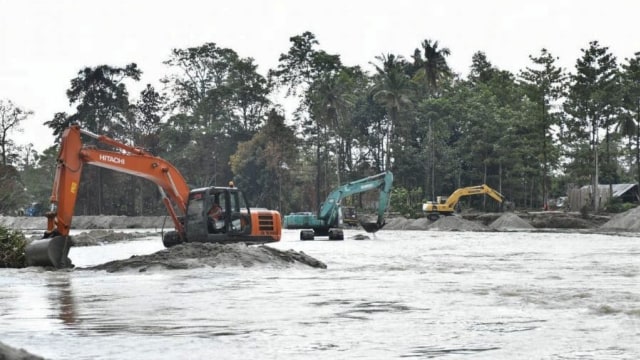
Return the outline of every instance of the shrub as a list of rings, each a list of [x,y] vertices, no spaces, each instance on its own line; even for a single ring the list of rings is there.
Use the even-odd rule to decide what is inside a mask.
[[[417,218],[422,209],[422,205],[420,202],[422,189],[418,188],[410,191],[403,187],[394,187],[391,191],[390,207],[392,211],[396,212],[405,217],[412,218]]]
[[[635,207],[636,205],[632,203],[623,203],[621,198],[616,198],[615,199],[611,199],[605,206],[605,211],[609,212],[610,213],[618,213],[625,212]]]
[[[7,268],[7,267],[14,268],[21,268],[25,266],[25,249],[27,241],[23,233],[22,232],[13,230],[0,226],[0,267]]]

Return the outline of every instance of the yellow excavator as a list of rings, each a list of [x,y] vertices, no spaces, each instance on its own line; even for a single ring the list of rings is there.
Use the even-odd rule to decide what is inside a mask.
[[[428,219],[434,221],[438,219],[442,215],[446,216],[454,214],[459,208],[458,204],[461,197],[465,196],[486,194],[488,195],[502,205],[505,199],[503,195],[497,191],[486,185],[482,183],[482,185],[466,187],[460,188],[456,190],[448,197],[438,196],[435,203],[431,201],[424,203],[422,209]]]

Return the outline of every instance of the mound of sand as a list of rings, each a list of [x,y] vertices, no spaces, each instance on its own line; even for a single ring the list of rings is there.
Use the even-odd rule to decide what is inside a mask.
[[[429,230],[454,231],[486,231],[490,230],[488,227],[480,223],[471,221],[458,216],[443,216],[429,226]]]
[[[189,269],[207,266],[214,267],[250,267],[258,265],[268,265],[278,267],[287,267],[297,264],[305,265],[316,268],[327,268],[324,263],[304,253],[292,250],[284,251],[266,246],[248,246],[244,243],[230,244],[196,243],[186,243],[162,250],[149,255],[133,256],[129,259],[113,261],[80,270],[105,270],[109,272],[117,272],[131,270],[146,271],[151,268],[178,269]]]
[[[142,228],[154,229],[167,228],[172,228],[173,224],[170,218],[163,216],[138,216],[134,217],[105,215],[103,216],[74,216],[72,222],[72,229],[119,229]],[[47,221],[44,216],[36,217],[22,217],[0,216],[0,225],[11,229],[28,230],[42,230],[46,229]]]
[[[403,229],[410,230],[428,230],[433,222],[430,220],[426,218],[418,218],[420,219],[410,220],[405,224],[405,228]]]
[[[5,360],[43,360],[44,358],[29,353],[22,349],[16,349],[4,344],[0,341],[0,359]]]
[[[385,230],[404,230],[406,226],[411,220],[409,220],[403,217],[395,217],[386,220],[386,225],[382,228]]]
[[[640,207],[636,207],[623,213],[618,214],[613,217],[608,221],[600,226],[600,229],[604,230],[625,231],[640,231]]]
[[[505,213],[490,224],[489,227],[496,230],[515,230],[530,229],[534,229],[534,226],[514,213]]]
[[[116,242],[133,240],[133,239],[150,236],[153,233],[143,232],[117,232],[113,230],[99,229],[95,230],[92,230],[80,233],[72,236],[74,246],[92,246]],[[161,238],[158,233],[158,238]]]
[[[456,231],[486,231],[490,229],[482,223],[473,221],[467,220],[459,216],[441,216],[438,220],[432,221],[426,218],[413,219],[407,219],[403,217],[397,217],[389,220],[383,229],[386,230],[433,230]]]

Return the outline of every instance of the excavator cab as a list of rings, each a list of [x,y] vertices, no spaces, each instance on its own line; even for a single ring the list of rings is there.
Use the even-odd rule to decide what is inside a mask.
[[[210,187],[192,190],[189,195],[185,223],[185,230],[189,235],[189,241],[210,242],[221,242],[219,238],[223,237],[228,238],[233,235],[251,234],[250,210],[245,200],[242,192],[236,188],[218,187]],[[219,211],[211,212],[213,208],[219,209]]]

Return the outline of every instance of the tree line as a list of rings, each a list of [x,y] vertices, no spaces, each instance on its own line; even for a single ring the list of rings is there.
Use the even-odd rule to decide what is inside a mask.
[[[140,146],[174,164],[193,187],[225,185],[231,180],[246,192],[251,204],[287,212],[316,210],[329,192],[341,184],[387,170],[395,174],[392,209],[408,215],[419,215],[422,202],[450,193],[460,187],[485,183],[501,192],[519,208],[539,208],[576,186],[640,181],[640,52],[621,62],[598,40],[587,44],[571,71],[557,66],[558,58],[545,48],[530,57],[530,63],[516,74],[495,67],[483,51],[474,53],[469,74],[463,78],[446,63],[451,50],[427,38],[409,55],[383,53],[371,60],[372,72],[342,63],[340,55],[325,52],[312,32],[290,37],[290,49],[280,55],[277,67],[261,75],[254,60],[212,43],[171,51],[160,90],[149,84],[136,96],[130,95],[126,84],[139,80],[142,72],[135,63],[118,66],[102,65],[80,69],[66,93],[74,113],[56,112],[45,124],[57,138],[73,122],[94,133],[106,135],[124,143]],[[57,144],[39,154],[30,146],[17,146],[10,134],[33,113],[7,100],[0,100],[0,213],[8,213],[31,201],[47,202],[56,164]],[[165,213],[155,186],[148,181],[101,168],[85,167],[75,214],[155,215]],[[296,109],[288,119],[283,106],[272,99],[280,92],[295,101]],[[595,211],[606,204],[590,204]],[[88,139],[86,144],[101,146]]]

